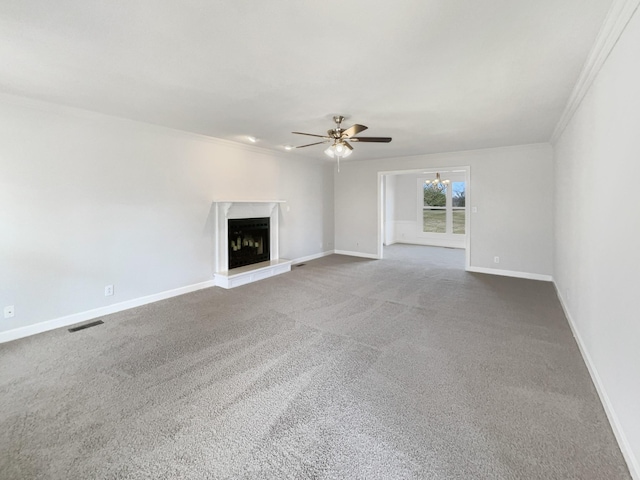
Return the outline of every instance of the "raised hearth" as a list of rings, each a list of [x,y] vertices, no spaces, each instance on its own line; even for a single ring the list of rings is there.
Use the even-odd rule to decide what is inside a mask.
[[[282,273],[290,271],[291,261],[279,258],[279,204],[284,201],[214,201],[215,219],[215,228],[214,277],[216,286],[231,288]],[[268,236],[264,236],[264,227],[268,228]],[[248,257],[253,257],[252,263],[247,265]]]

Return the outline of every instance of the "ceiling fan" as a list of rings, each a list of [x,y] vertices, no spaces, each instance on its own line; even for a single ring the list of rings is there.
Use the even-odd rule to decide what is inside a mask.
[[[337,158],[338,162],[342,158],[348,157],[351,153],[353,148],[349,142],[364,142],[387,143],[391,142],[392,137],[361,137],[355,136],[368,128],[367,126],[356,124],[344,130],[341,125],[345,118],[341,115],[337,115],[333,117],[336,127],[327,131],[327,135],[320,135],[301,132],[291,132],[294,134],[304,135],[321,138],[324,140],[313,143],[295,147],[296,148],[304,148],[310,146],[328,143],[332,144],[323,152],[328,156],[332,158]]]

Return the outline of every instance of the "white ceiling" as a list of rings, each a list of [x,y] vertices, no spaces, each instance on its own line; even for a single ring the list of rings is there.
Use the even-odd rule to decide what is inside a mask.
[[[151,0],[107,1],[67,0],[3,0],[0,4],[0,92],[36,98],[225,139],[246,142],[244,135],[256,135],[262,148],[281,150],[284,144],[302,145],[312,138],[292,135],[293,130],[324,134],[332,125],[331,115],[341,113],[349,117],[345,124],[360,123],[370,126],[365,135],[394,137],[391,144],[356,144],[353,160],[481,148],[548,141],[608,10],[611,0],[449,0],[347,1]],[[294,151],[321,158],[322,145]]]

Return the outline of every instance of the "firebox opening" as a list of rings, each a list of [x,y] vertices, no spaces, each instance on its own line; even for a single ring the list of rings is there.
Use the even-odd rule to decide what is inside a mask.
[[[228,246],[229,270],[240,267],[270,260],[269,237],[270,239],[270,217],[254,218],[232,219],[228,219]]]

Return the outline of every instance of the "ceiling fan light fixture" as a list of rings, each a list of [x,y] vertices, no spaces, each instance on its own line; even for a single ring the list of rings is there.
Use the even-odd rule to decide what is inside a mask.
[[[391,137],[355,137],[360,133],[368,129],[368,127],[359,124],[355,124],[344,130],[341,125],[345,117],[337,115],[333,118],[336,125],[334,128],[327,131],[327,135],[323,135],[301,132],[292,132],[293,134],[309,136],[318,138],[323,140],[312,143],[294,147],[300,148],[332,142],[330,146],[324,150],[325,155],[333,159],[337,159],[338,167],[339,172],[339,159],[349,157],[353,151],[352,142],[387,143],[391,142]]]
[[[325,150],[324,153],[331,158],[345,158],[352,154],[352,150],[347,148],[342,142],[336,142]]]

